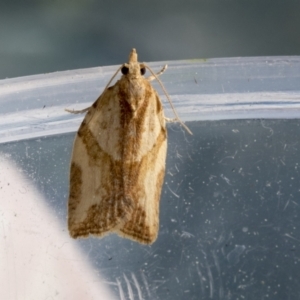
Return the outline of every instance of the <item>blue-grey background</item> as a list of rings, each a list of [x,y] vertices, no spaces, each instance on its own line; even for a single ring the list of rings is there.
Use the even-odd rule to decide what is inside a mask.
[[[129,50],[136,47],[141,61],[155,61],[238,56],[299,55],[300,51],[299,31],[300,27],[300,1],[293,0],[163,0],[113,1],[91,0],[0,0],[0,79],[65,70],[123,63],[127,58]]]

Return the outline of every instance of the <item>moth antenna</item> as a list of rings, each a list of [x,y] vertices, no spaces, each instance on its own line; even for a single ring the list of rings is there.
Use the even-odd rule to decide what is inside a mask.
[[[102,93],[103,96],[104,93],[108,88],[110,84],[116,76],[123,66],[122,64],[117,70],[109,81],[104,90]]]
[[[118,72],[119,72],[123,65],[121,65],[114,74],[109,81],[106,86],[101,95],[102,96],[108,88],[110,84],[116,76]],[[80,110],[72,110],[66,109],[64,110],[70,113],[77,114],[78,114],[86,112],[91,108],[91,106],[84,109]]]
[[[169,102],[175,116],[177,120],[186,130],[189,134],[193,135],[193,134],[190,130],[180,119],[177,113],[169,96],[167,92],[159,78],[157,76],[147,64],[143,63],[145,67],[149,70],[152,75],[157,80],[161,87]]]

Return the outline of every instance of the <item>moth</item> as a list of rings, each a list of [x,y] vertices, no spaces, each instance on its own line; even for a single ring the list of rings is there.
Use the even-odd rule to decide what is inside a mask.
[[[167,148],[167,138],[166,121],[171,121],[165,117],[161,101],[157,92],[151,85],[150,81],[156,78],[165,91],[158,77],[165,70],[166,66],[156,75],[146,64],[138,62],[136,49],[131,50],[128,63],[121,65],[107,85],[102,93],[92,106],[80,111],[66,110],[72,113],[87,113],[76,135],[73,148],[70,171],[70,187],[68,205],[68,227],[71,237],[76,238],[87,237],[91,235],[101,237],[110,233],[116,233],[121,236],[145,244],[151,244],[157,239],[159,225],[159,205],[162,186],[164,179]],[[120,70],[123,75],[113,86],[108,87]],[[191,133],[189,129],[180,121],[170,101],[177,120]],[[152,75],[147,78],[143,77],[147,68]]]

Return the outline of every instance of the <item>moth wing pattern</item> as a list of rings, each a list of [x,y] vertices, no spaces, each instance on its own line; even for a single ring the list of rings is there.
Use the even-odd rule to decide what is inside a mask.
[[[132,161],[126,169],[131,169],[130,181],[136,183],[128,186],[128,192],[130,191],[131,198],[134,199],[134,209],[129,219],[117,229],[117,233],[121,236],[135,240],[145,244],[152,244],[156,239],[158,234],[159,224],[159,207],[161,190],[164,180],[166,155],[167,149],[167,135],[162,107],[158,96],[153,89],[150,97],[147,101],[149,105],[147,108],[149,112],[144,118],[144,128],[141,128],[143,147],[135,150],[141,154],[132,156]],[[136,141],[133,140],[131,144],[134,148]],[[139,159],[134,159],[135,156]]]
[[[134,48],[130,55],[129,64],[129,74],[124,76],[113,86],[105,90],[88,111],[77,133],[74,143],[71,162],[70,181],[70,189],[68,207],[68,225],[70,234],[73,238],[84,237],[91,235],[102,236],[114,232],[122,236],[144,244],[151,244],[156,240],[159,226],[159,201],[164,177],[167,146],[167,135],[164,114],[160,98],[147,79],[142,76],[137,76],[140,66],[136,58],[136,53]]]
[[[118,224],[118,220],[125,217],[132,208],[132,204],[128,203],[123,207],[123,201],[116,201],[117,196],[114,192],[113,187],[115,179],[114,174],[115,170],[111,155],[105,151],[105,147],[101,147],[101,137],[106,131],[102,131],[105,126],[105,121],[106,117],[104,111],[109,108],[112,103],[111,98],[111,91],[109,88],[104,94],[100,96],[93,106],[89,110],[78,131],[74,143],[71,162],[70,179],[70,191],[68,207],[69,211],[69,216],[68,223],[71,236],[75,238],[80,237],[86,237],[92,234],[102,236]],[[110,130],[113,132],[114,123],[112,119]],[[110,139],[111,145],[114,139]],[[115,207],[112,203],[116,203]]]

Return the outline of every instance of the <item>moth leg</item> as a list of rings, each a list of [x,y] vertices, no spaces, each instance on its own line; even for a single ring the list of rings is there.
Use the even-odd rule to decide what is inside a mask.
[[[166,65],[161,69],[162,70],[155,75],[158,76],[159,76],[164,73],[167,68],[167,65]],[[148,77],[147,78],[148,81],[152,81],[152,80],[156,79],[156,77],[152,75]]]
[[[168,122],[177,122],[179,121],[175,118],[170,118],[164,117],[165,121]]]
[[[82,110],[76,110],[72,109],[74,110],[65,109],[65,111],[70,112],[68,113],[79,114],[84,113],[88,111],[91,107],[88,107]]]

